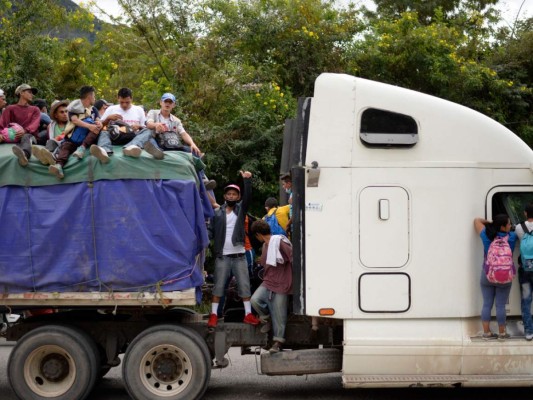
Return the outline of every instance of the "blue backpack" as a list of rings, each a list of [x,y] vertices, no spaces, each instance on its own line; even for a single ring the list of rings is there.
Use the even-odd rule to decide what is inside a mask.
[[[89,132],[89,129],[84,127],[78,126],[76,126],[73,131],[70,137],[69,138],[70,141],[78,145],[80,145],[85,139]],[[96,122],[90,117],[86,117],[81,120],[82,121],[90,124],[94,124]]]
[[[525,223],[522,221],[521,225],[524,231],[524,235],[521,240],[520,245],[520,250],[522,262],[522,267],[524,271],[529,272],[533,272],[533,232],[530,232]]]
[[[286,237],[286,233],[279,223],[277,217],[276,218],[277,206],[276,208],[272,214],[264,217],[265,222],[269,224],[272,236],[273,235],[285,235]]]

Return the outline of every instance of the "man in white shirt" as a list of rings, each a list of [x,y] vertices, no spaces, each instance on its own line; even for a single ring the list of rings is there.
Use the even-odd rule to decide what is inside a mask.
[[[101,118],[103,125],[106,126],[113,121],[121,121],[130,125],[137,135],[145,126],[146,120],[145,113],[142,107],[138,106],[132,104],[133,98],[131,89],[127,88],[121,88],[118,92],[118,104],[108,107]],[[90,153],[99,159],[103,163],[109,162],[109,157],[113,152],[112,144],[126,144],[119,142],[112,142],[111,137],[108,131],[104,130],[99,134],[98,144],[91,146]]]

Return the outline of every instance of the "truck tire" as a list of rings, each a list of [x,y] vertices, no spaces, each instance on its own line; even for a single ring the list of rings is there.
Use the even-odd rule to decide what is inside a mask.
[[[27,333],[17,342],[10,355],[8,363],[8,378],[12,389],[19,398],[36,400],[49,399],[59,400],[84,399],[89,395],[95,384],[100,366],[99,353],[95,343],[91,337],[78,328],[56,325],[39,327]]]
[[[147,400],[164,399],[168,400],[195,399],[201,399],[209,382],[211,370],[211,360],[206,343],[199,334],[189,329],[175,325],[158,325],[150,328],[140,333],[127,348],[123,361],[123,378],[126,389],[133,400]]]
[[[265,353],[261,355],[261,370],[263,374],[270,375],[296,375],[315,374],[341,371],[342,365],[342,352],[337,349],[326,348],[328,349],[312,349],[289,351],[284,351],[273,354]]]

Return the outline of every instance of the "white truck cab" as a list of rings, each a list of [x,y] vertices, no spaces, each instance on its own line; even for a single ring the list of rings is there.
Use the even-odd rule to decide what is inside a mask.
[[[524,205],[533,200],[533,152],[519,137],[485,115],[451,102],[402,88],[345,75],[323,73],[316,81],[314,97],[301,103],[299,130],[302,138],[293,147],[299,156],[292,158],[296,203],[296,219],[302,226],[299,238],[303,254],[299,292],[301,310],[309,316],[326,316],[343,320],[343,382],[346,387],[371,387],[425,385],[530,385],[533,375],[533,346],[525,340],[521,320],[519,283],[515,277],[508,305],[508,331],[513,337],[503,342],[481,340],[480,312],[482,300],[479,282],[483,257],[482,242],[472,227],[475,216],[490,219],[498,213],[507,213],[515,224],[523,220]]]

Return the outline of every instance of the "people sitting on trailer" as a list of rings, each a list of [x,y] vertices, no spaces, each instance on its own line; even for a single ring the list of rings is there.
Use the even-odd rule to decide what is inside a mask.
[[[292,291],[292,245],[285,235],[272,235],[270,226],[266,221],[260,220],[252,223],[252,232],[263,245],[262,254],[259,263],[264,267],[263,282],[254,293],[251,299],[251,304],[258,314],[262,325],[261,332],[266,333],[273,329],[273,343],[268,352],[273,353],[279,352],[285,342],[285,329],[287,320],[288,298]]]
[[[243,300],[245,311],[244,323],[259,325],[259,320],[252,312],[250,300],[251,295],[250,282],[244,247],[245,235],[244,223],[252,193],[251,181],[252,173],[248,171],[240,171],[244,181],[244,193],[241,201],[241,188],[235,184],[227,185],[224,189],[224,196],[225,202],[222,206],[215,210],[215,214],[208,228],[210,236],[214,241],[213,252],[216,258],[215,263],[213,296],[212,297],[212,308],[208,323],[208,328],[216,328],[218,320],[217,314],[220,298],[224,295],[225,285],[231,273],[235,276],[238,287],[238,294]]]
[[[524,329],[525,339],[529,341],[533,340],[533,321],[531,309],[533,290],[533,204],[526,204],[524,213],[526,220],[516,226],[515,232],[520,241],[520,255],[521,264],[518,269],[518,276],[521,294],[521,311]]]
[[[492,243],[499,238],[503,238],[510,249],[510,261],[512,264],[512,252],[515,246],[517,237],[515,232],[511,232],[511,222],[508,216],[504,214],[495,215],[493,222],[478,217],[474,221],[474,226],[482,241],[484,248],[484,261],[481,273],[480,283],[483,302],[481,317],[483,329],[483,339],[493,339],[504,340],[510,337],[506,330],[506,312],[505,307],[511,289],[512,281],[507,283],[495,283],[490,281],[489,270],[490,248]],[[491,312],[494,302],[496,303],[496,315],[499,331],[497,335],[491,332],[490,328]],[[501,261],[499,263],[503,265],[505,254],[500,252]]]
[[[140,157],[143,148],[156,159],[160,160],[164,158],[164,154],[163,150],[178,150],[191,153],[197,157],[204,156],[192,138],[186,131],[183,126],[181,120],[176,117],[171,113],[176,104],[176,97],[171,93],[164,93],[160,100],[160,110],[153,109],[148,112],[146,123],[146,128],[141,130],[131,141],[124,145],[123,150],[124,155],[132,157]],[[214,209],[219,207],[214,197],[212,191],[216,186],[216,181],[208,179],[203,171],[200,172],[211,204]],[[106,159],[103,149],[94,149],[94,154],[104,163]],[[160,139],[159,144],[155,139]]]
[[[97,110],[94,106],[95,100],[95,88],[91,86],[83,86],[80,90],[80,99],[75,100],[67,106],[69,122],[64,130],[65,138],[62,142],[55,156],[56,163],[49,166],[49,173],[60,179],[64,178],[63,167],[68,161],[71,154],[75,157],[81,159],[84,157],[87,148],[96,142],[102,126]],[[41,162],[49,161],[51,154],[47,148],[41,148],[39,154]]]
[[[40,113],[39,109],[31,104],[34,96],[39,91],[27,84],[22,84],[15,89],[15,94],[18,98],[18,103],[7,106],[0,117],[0,129],[2,133],[0,136],[0,143],[18,143],[11,149],[18,159],[19,164],[24,167],[28,165],[28,161],[31,156],[31,145],[38,139],[38,129],[40,121]]]
[[[92,155],[99,159],[101,163],[109,163],[109,156],[113,154],[113,149],[112,145],[127,145],[140,134],[145,126],[146,119],[143,108],[133,104],[133,94],[131,89],[127,88],[121,88],[117,94],[118,104],[109,106],[101,117],[103,125],[107,128],[100,133],[97,144],[92,145],[90,151]],[[118,120],[124,129],[118,129],[120,134],[112,136],[112,132],[109,126]],[[133,155],[128,153],[124,152],[127,155]]]

